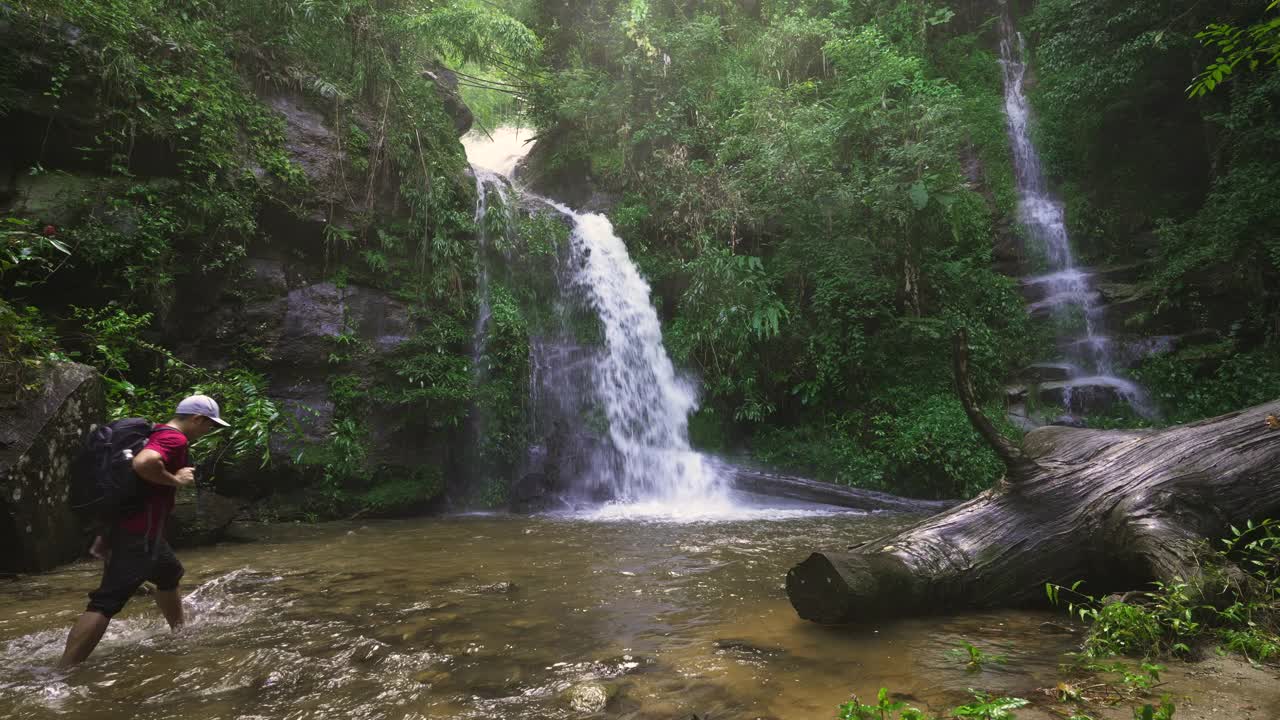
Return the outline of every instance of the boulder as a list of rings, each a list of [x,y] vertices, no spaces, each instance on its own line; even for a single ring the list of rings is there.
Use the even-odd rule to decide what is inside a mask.
[[[1043,406],[1066,408],[1071,414],[1089,415],[1102,414],[1118,404],[1123,404],[1136,394],[1136,389],[1128,382],[1114,378],[1094,377],[1058,382],[1044,383],[1038,386],[1038,398]]]
[[[455,130],[460,137],[465,134],[471,129],[475,118],[470,108],[466,105],[458,91],[458,81],[456,73],[442,66],[438,65],[422,72],[423,77],[432,81],[446,113],[453,119]]]
[[[0,572],[10,573],[43,571],[74,559],[87,547],[81,524],[69,504],[70,476],[84,436],[105,415],[101,380],[94,368],[74,363],[55,363],[48,367],[37,395],[21,406],[0,409]]]
[[[601,683],[588,682],[572,686],[563,693],[563,699],[572,711],[585,714],[593,714],[602,712],[608,704],[609,698],[609,690]]]
[[[1028,365],[1021,373],[1021,377],[1027,382],[1035,384],[1046,382],[1056,382],[1068,380],[1081,374],[1080,368],[1070,363],[1041,362]]]
[[[1012,385],[1005,388],[1006,401],[1011,404],[1023,403],[1026,399],[1028,391],[1027,386],[1017,385]]]
[[[620,198],[605,188],[593,174],[588,160],[583,159],[565,160],[557,155],[557,148],[563,147],[568,138],[569,132],[565,130],[555,130],[548,136],[541,135],[523,161],[517,166],[516,175],[520,182],[540,195],[563,203],[579,211],[606,213],[618,204]]]
[[[1041,426],[1041,422],[1031,416],[1024,403],[1010,404],[1006,411],[1006,415],[1009,422],[1022,431],[1027,432]]]
[[[167,531],[170,542],[176,547],[186,547],[214,543],[223,538],[228,527],[247,506],[244,502],[208,491],[180,492]]]
[[[554,480],[545,473],[535,472],[526,474],[513,484],[510,491],[510,508],[512,512],[525,514],[572,508],[570,504],[561,497],[557,492]]]

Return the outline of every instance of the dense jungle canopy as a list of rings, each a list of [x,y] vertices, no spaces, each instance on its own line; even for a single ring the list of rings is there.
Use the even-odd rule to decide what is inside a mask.
[[[524,176],[543,193],[606,212],[652,285],[671,355],[703,387],[702,408],[691,420],[695,445],[835,482],[925,497],[966,497],[991,485],[1002,465],[975,435],[951,386],[949,343],[956,328],[968,329],[976,391],[1006,435],[1021,432],[1005,418],[1006,389],[1029,364],[1055,357],[1055,322],[1028,313],[1021,280],[1044,261],[1022,242],[998,56],[998,4],[979,0],[458,1],[387,0],[9,0],[0,12],[0,403],[20,407],[49,363],[70,358],[96,366],[108,380],[111,413],[158,416],[193,387],[221,397],[236,428],[204,451],[225,461],[219,490],[287,495],[313,516],[426,508],[478,462],[459,443],[474,407],[488,407],[496,418],[478,452],[490,470],[460,493],[471,503],[501,505],[525,442],[532,314],[517,281],[495,281],[486,385],[471,381],[479,267],[474,188],[457,135],[519,123],[538,139]],[[1152,419],[1118,407],[1086,418],[1095,427],[1176,423],[1280,397],[1280,71],[1280,9],[1264,0],[1200,3],[1183,0],[1042,0],[1013,4],[1031,58],[1033,131],[1083,265],[1104,269],[1113,336],[1151,344],[1124,369],[1159,405]],[[306,311],[331,313],[332,333],[296,342],[262,331],[286,295]],[[520,219],[517,240],[527,254],[563,239],[563,229],[534,215]],[[326,309],[324,292],[344,300],[343,311]],[[418,442],[406,458],[400,437]]]

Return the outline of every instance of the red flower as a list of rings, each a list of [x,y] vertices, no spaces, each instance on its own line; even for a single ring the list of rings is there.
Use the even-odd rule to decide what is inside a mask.
[[[45,225],[41,233],[46,237],[53,237],[57,232],[57,228],[53,225]]]

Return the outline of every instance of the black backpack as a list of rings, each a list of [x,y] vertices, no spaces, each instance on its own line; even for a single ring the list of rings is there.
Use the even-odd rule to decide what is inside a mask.
[[[95,428],[87,434],[73,479],[72,504],[74,508],[92,516],[109,528],[122,516],[145,508],[147,484],[133,472],[132,460],[145,446],[155,427],[150,421],[140,418],[125,418]]]

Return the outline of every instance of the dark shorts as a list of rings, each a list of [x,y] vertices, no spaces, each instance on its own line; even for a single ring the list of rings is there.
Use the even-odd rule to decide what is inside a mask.
[[[105,568],[100,587],[89,594],[89,603],[87,609],[111,617],[118,613],[145,581],[152,581],[160,592],[175,590],[184,574],[184,568],[165,539],[159,538],[149,542],[141,535],[136,535],[117,530],[111,542],[111,554]]]

